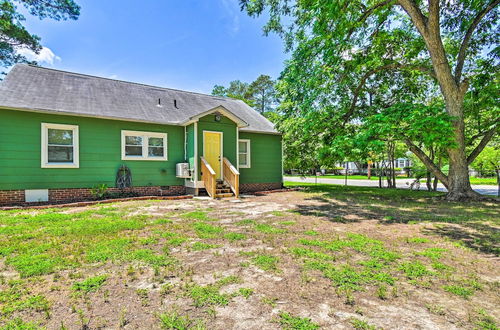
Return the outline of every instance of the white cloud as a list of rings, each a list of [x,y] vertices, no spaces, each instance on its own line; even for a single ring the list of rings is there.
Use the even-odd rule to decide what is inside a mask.
[[[221,0],[222,5],[227,15],[229,16],[231,21],[230,26],[230,32],[233,36],[234,35],[239,32],[240,26],[240,20],[239,15],[240,11],[237,0]]]
[[[40,54],[37,54],[30,50],[25,48],[17,49],[17,53],[24,56],[29,60],[31,61],[35,61],[39,63],[45,63],[50,65],[54,65],[54,61],[61,61],[60,57],[54,54],[54,53],[51,49],[47,47],[43,47],[39,53]]]

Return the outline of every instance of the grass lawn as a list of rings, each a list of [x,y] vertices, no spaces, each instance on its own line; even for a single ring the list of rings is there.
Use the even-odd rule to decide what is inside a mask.
[[[470,180],[471,184],[486,185],[497,185],[497,181],[495,177],[487,178],[483,178],[471,177]],[[368,180],[367,176],[361,175],[347,175],[348,180]],[[318,178],[337,179],[345,179],[345,175],[326,175],[322,176],[318,176]],[[369,179],[377,181],[380,179],[376,176],[373,176]],[[401,177],[397,177],[397,179],[412,179],[414,178]],[[290,175],[288,176],[295,177],[302,177],[304,176]],[[315,178],[316,176],[307,175],[306,177]],[[425,182],[425,179],[421,179],[421,182]]]
[[[500,212],[497,203],[445,203],[438,199],[439,193],[328,185],[311,185],[300,191],[245,198],[241,202],[226,200],[135,201],[78,208],[35,210],[0,211],[0,329],[92,329],[96,328],[197,329],[331,329],[339,326],[358,329],[393,328],[460,328],[497,329],[499,320]]]

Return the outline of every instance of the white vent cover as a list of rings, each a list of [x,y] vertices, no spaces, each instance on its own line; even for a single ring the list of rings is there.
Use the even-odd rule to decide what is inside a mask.
[[[25,190],[25,201],[28,202],[48,202],[49,198],[49,194],[48,189],[41,189],[37,190]]]

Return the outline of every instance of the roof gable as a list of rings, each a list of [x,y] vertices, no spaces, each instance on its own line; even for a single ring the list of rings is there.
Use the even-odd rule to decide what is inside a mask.
[[[38,111],[63,114],[175,125],[184,125],[192,120],[217,111],[234,121],[242,131],[251,131],[267,133],[277,133],[272,123],[242,101],[197,93],[153,86],[110,79],[44,68],[23,64],[17,64],[10,72],[0,86],[0,107],[31,111]]]

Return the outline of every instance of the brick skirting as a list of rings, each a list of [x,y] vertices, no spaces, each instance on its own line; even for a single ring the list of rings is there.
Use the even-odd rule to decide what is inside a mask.
[[[283,184],[280,182],[275,182],[273,183],[254,183],[240,184],[240,192],[243,193],[253,192],[264,191],[279,189],[283,188]]]
[[[165,196],[184,195],[186,194],[186,190],[184,186],[170,186],[166,187],[154,186],[145,186],[143,187],[137,187],[127,188],[122,190],[118,188],[108,188],[107,191],[112,194],[121,192],[135,194],[139,196]],[[94,199],[90,188],[66,188],[64,189],[49,189],[49,203],[63,203],[90,200]],[[44,204],[42,203],[25,203],[25,190],[0,190],[0,205],[23,205]]]

